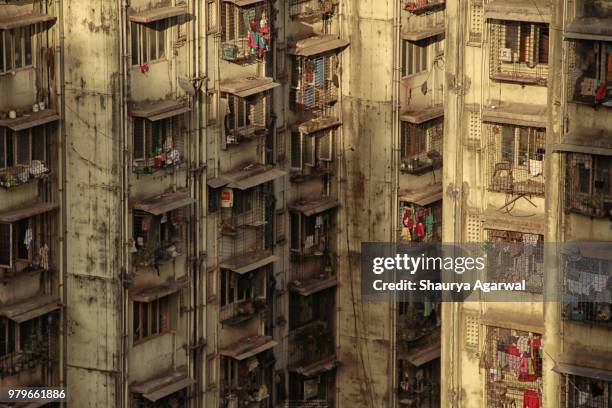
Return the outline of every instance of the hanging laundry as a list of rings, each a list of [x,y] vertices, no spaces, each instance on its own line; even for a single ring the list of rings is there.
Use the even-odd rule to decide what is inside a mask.
[[[540,408],[540,400],[539,395],[535,390],[527,389],[524,391],[523,400],[523,404],[524,408]]]
[[[324,58],[321,57],[314,60],[315,64],[315,86],[320,87],[324,86],[325,82],[325,62]]]
[[[429,237],[431,237],[433,233],[434,219],[433,213],[431,211],[425,218],[426,231],[426,235]]]
[[[31,228],[27,228],[25,233],[24,240],[24,244],[27,248],[29,250],[33,239],[32,230]]]
[[[425,228],[423,223],[422,222],[418,222],[416,225],[416,233],[418,238],[423,238],[425,235]]]
[[[404,241],[412,241],[411,233],[409,228],[405,227],[403,227],[401,231],[401,236]]]

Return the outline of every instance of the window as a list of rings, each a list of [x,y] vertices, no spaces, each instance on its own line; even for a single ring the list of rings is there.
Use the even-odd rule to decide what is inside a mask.
[[[601,104],[607,107],[612,107],[612,42],[580,41],[574,41],[570,43],[570,56],[573,48],[573,60],[570,58],[570,68],[569,72],[573,89],[569,89],[569,94],[575,102],[594,104]]]
[[[254,58],[263,58],[265,54],[269,49],[271,29],[267,1],[258,4],[242,7],[236,5],[229,2],[223,2],[221,12],[221,24],[222,58],[231,61],[242,61]]]
[[[333,161],[333,147],[334,131],[325,130],[319,132],[308,134],[304,134],[297,132],[292,132],[291,137],[291,168],[294,170],[302,170],[305,166],[314,167],[323,166],[322,162],[329,162]]]
[[[11,224],[0,223],[0,267],[7,268],[16,268],[16,263],[27,268],[40,268],[48,270],[49,266],[49,246],[44,242],[47,242],[49,232],[46,223],[42,221],[41,216],[22,219]]]
[[[136,171],[146,168],[151,169],[156,169],[174,167],[180,165],[183,159],[182,155],[183,151],[183,138],[184,130],[181,116],[176,116],[171,118],[155,121],[151,121],[141,118],[134,118],[133,127],[133,150],[134,166]]]
[[[170,323],[170,306],[171,296],[166,296],[150,302],[133,302],[133,337],[134,343],[157,335],[169,332],[171,330]]]
[[[248,300],[252,300],[258,297],[265,297],[265,285],[266,273],[260,273],[261,269],[245,274],[239,274],[226,269],[221,269],[221,297],[220,306],[224,306]]]
[[[402,48],[402,76],[404,77],[420,73],[429,69],[429,64],[428,57],[430,41],[425,40],[420,42],[403,41]]]
[[[402,171],[408,173],[417,174],[434,169],[439,168],[442,164],[443,119],[439,118],[421,124],[417,124],[401,121],[401,129],[400,152],[402,160]]]
[[[334,78],[337,68],[338,61],[336,55],[318,55],[320,56],[306,58],[297,56],[293,66],[294,71],[292,77],[292,94],[291,98],[294,110],[303,110],[324,109],[329,105],[337,101],[337,82]]]
[[[427,138],[426,129],[421,126],[404,122],[402,122],[403,132],[402,130],[401,150],[403,159],[404,158],[416,156],[425,152],[427,148]]]
[[[49,337],[56,335],[58,318],[56,313],[53,313],[41,316],[19,323],[4,317],[0,318],[0,357],[8,356],[13,353],[21,353],[20,364],[29,364],[31,363],[40,364],[50,361]],[[0,374],[5,375],[7,367],[3,365],[0,368]]]
[[[165,21],[159,21],[147,25],[132,23],[131,28],[132,54],[132,65],[141,65],[160,60],[166,57],[166,32],[167,26]]]
[[[181,209],[168,212],[160,216],[154,216],[145,212],[139,211],[135,211],[133,215],[133,237],[136,250],[133,260],[136,266],[148,266],[152,264],[160,264],[164,262],[173,260],[180,255],[180,246],[184,237],[182,226],[184,222],[184,214]]]
[[[265,94],[261,94],[248,98],[241,98],[231,95],[225,94],[221,96],[228,99],[228,111],[225,120],[227,144],[237,144],[242,141],[250,139],[258,134],[262,134],[266,129],[267,123],[266,123],[268,111],[268,99]]]
[[[568,176],[567,197],[567,204],[568,210],[586,215],[597,217],[609,216],[609,211],[612,210],[612,157],[604,156],[598,156],[574,153],[568,154],[566,163]]]
[[[233,205],[233,211],[234,215],[241,215],[252,211],[253,207],[254,191],[251,189],[245,190],[233,189],[234,200]]]
[[[0,74],[10,72],[19,69],[28,67],[33,65],[33,26],[26,26],[24,27],[8,30],[0,30]]]
[[[39,178],[49,172],[47,165],[47,137],[49,127],[41,126],[17,132],[7,129],[0,129],[0,186],[8,188],[23,184],[31,180]]]
[[[329,241],[331,225],[331,211],[324,212],[307,217],[295,212],[290,212],[291,242],[291,250],[295,252],[311,252],[319,254],[323,254],[329,251]]]

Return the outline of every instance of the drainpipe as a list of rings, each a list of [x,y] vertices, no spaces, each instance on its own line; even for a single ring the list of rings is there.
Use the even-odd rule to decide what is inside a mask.
[[[120,291],[121,295],[121,326],[122,332],[120,350],[121,366],[121,385],[123,396],[119,395],[118,405],[125,408],[129,407],[129,362],[128,358],[130,325],[129,324],[129,300],[126,282],[130,268],[129,261],[130,257],[129,250],[129,210],[128,206],[129,194],[129,178],[130,174],[129,163],[129,151],[128,138],[129,132],[128,117],[129,77],[129,42],[127,33],[128,17],[128,0],[118,0],[117,4],[120,9],[119,17],[120,37],[119,41],[120,53],[120,81],[119,88],[121,108],[120,119],[120,140],[122,165],[121,186],[120,190],[121,198],[121,227],[120,231],[121,237],[120,255],[121,283]]]

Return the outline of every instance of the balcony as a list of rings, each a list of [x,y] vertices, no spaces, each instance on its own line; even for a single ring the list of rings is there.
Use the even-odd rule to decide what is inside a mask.
[[[568,72],[567,93],[569,101],[594,107],[599,106],[612,108],[612,76],[608,73],[612,72],[612,53],[609,49],[612,45],[612,29],[609,37],[603,37],[606,41],[589,40],[590,36],[586,35],[584,39],[579,35],[567,42],[568,52]],[[586,31],[596,31],[597,25],[589,27]],[[612,18],[607,18],[606,22],[612,25]],[[571,24],[568,30],[572,28]],[[600,37],[596,35],[592,37]]]
[[[400,191],[399,200],[400,203],[399,214],[401,222],[399,226],[399,242],[441,242],[442,212],[442,197],[443,195],[441,183],[436,183],[417,190]]]
[[[330,326],[327,322],[316,320],[291,331],[289,336],[289,340],[291,347],[288,363],[288,371],[307,377],[312,377],[332,370],[337,366],[337,361],[335,355],[334,334]]]
[[[400,168],[402,172],[415,175],[420,175],[439,168],[442,166],[443,117],[443,108],[440,104],[435,106],[427,107],[405,111],[400,115],[401,123],[401,158],[402,162]]]
[[[565,399],[565,407],[572,408],[596,408],[612,406],[612,379],[611,360],[608,352],[595,352],[585,349],[577,349],[561,353],[555,363],[553,371],[564,376],[561,389],[562,395]]]
[[[428,12],[432,12],[441,9],[445,7],[445,0],[403,0],[403,8],[406,10],[415,14],[419,14]]]
[[[219,314],[219,320],[222,325],[232,327],[241,325],[241,324],[250,320],[258,315],[266,309],[266,298],[254,298],[232,303],[221,307]]]
[[[289,7],[289,14],[292,20],[304,20],[320,18],[324,18],[332,14],[334,10],[334,0],[290,0]]]
[[[333,214],[335,209],[340,205],[336,198],[325,196],[313,199],[304,199],[298,201],[287,207],[290,211],[291,243],[291,247],[292,259],[296,261],[304,261],[314,258],[322,258],[331,257],[330,246],[331,234],[333,227]]]
[[[270,6],[267,0],[252,1],[234,0],[223,0],[221,7],[221,59],[236,63],[250,63],[256,60],[262,60],[268,52],[272,30],[270,19]]]

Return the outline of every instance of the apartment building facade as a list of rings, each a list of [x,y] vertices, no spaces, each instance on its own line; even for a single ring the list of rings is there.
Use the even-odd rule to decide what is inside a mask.
[[[456,129],[456,138],[445,138],[444,157],[445,220],[443,239],[449,242],[517,243],[525,250],[513,256],[512,275],[489,277],[503,280],[526,279],[527,289],[518,303],[486,302],[481,299],[443,306],[442,353],[443,366],[442,406],[496,407],[505,404],[554,407],[600,407],[610,405],[609,334],[607,330],[609,254],[577,242],[610,240],[607,200],[609,179],[606,136],[609,131],[609,68],[608,54],[610,2],[462,1],[447,3],[446,95],[445,108],[447,129]],[[507,363],[516,356],[511,347],[520,344],[519,358],[528,364],[526,372]],[[574,282],[585,282],[580,292],[575,294]],[[577,243],[571,250],[555,243]]]

